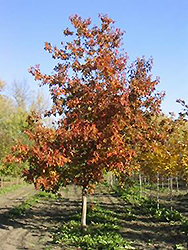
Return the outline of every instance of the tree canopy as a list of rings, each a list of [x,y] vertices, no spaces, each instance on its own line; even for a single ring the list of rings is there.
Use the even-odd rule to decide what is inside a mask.
[[[45,43],[45,50],[52,54],[52,57],[59,60],[52,75],[43,74],[38,66],[30,69],[33,76],[43,84],[48,85],[53,102],[53,108],[46,114],[53,115],[58,114],[61,118],[58,123],[58,127],[56,131],[56,138],[53,147],[53,152],[62,155],[63,159],[67,160],[65,165],[64,160],[59,162],[54,170],[54,175],[57,174],[59,180],[63,183],[62,179],[67,177],[64,173],[64,169],[68,169],[69,175],[69,179],[73,182],[86,188],[90,185],[102,180],[104,172],[114,170],[126,174],[132,171],[130,168],[130,163],[135,154],[135,145],[139,144],[146,148],[148,144],[147,138],[152,136],[153,131],[152,126],[152,117],[160,111],[160,104],[162,99],[162,95],[154,90],[159,80],[152,80],[150,73],[152,66],[152,60],[147,61],[143,58],[136,60],[132,67],[128,68],[127,63],[127,55],[121,48],[123,32],[114,27],[114,21],[106,16],[99,16],[101,23],[100,27],[95,26],[91,27],[91,19],[87,19],[83,20],[80,16],[75,15],[69,18],[76,31],[71,31],[67,28],[63,32],[66,37],[69,36],[68,42],[62,44],[61,48],[54,47],[49,43]],[[48,169],[49,164],[39,164],[36,168]],[[48,179],[48,175],[44,175],[39,177]],[[45,139],[48,140],[48,132]]]
[[[74,183],[83,187],[83,195],[97,183],[101,181],[105,172],[113,171],[127,175],[134,171],[131,164],[137,152],[137,148],[148,149],[151,140],[158,138],[160,134],[156,133],[154,119],[160,112],[160,104],[164,95],[156,91],[157,80],[151,78],[152,60],[138,59],[129,67],[127,63],[127,55],[122,48],[122,42],[123,32],[119,29],[114,27],[114,21],[107,16],[99,15],[100,26],[92,25],[91,19],[83,19],[76,14],[69,18],[74,29],[73,31],[66,28],[63,33],[67,40],[61,43],[61,48],[54,47],[49,43],[45,43],[45,50],[51,54],[53,59],[59,60],[53,73],[49,75],[42,73],[39,66],[31,67],[29,71],[40,84],[48,86],[53,103],[51,110],[45,115],[58,115],[59,119],[55,129],[46,128],[33,117],[29,118],[30,127],[27,133],[33,142],[31,145],[15,145],[14,150],[15,158],[25,161],[29,161],[30,165],[25,174],[30,181],[34,182],[37,187],[41,187],[47,190],[57,190],[60,186],[69,183]]]

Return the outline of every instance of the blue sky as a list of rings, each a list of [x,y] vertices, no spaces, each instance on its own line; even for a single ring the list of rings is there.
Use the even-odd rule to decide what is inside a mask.
[[[161,81],[157,89],[166,91],[166,96],[162,106],[165,113],[172,111],[176,113],[181,109],[180,105],[176,103],[176,98],[181,98],[188,102],[188,0],[102,0],[89,1],[83,0],[74,0],[70,1],[58,0],[49,1],[39,0],[0,0],[0,32],[1,37],[0,42],[0,78],[10,84],[15,80],[19,81],[26,80],[32,89],[36,88],[37,84],[27,71],[29,67],[40,63],[43,73],[49,73],[53,70],[54,63],[49,54],[44,49],[44,42],[50,42],[58,47],[63,39],[62,30],[70,25],[69,16],[73,14],[81,15],[83,18],[92,17],[93,23],[98,24],[98,13],[107,14],[115,21],[115,26],[126,31],[123,47],[128,54],[130,63],[138,57],[145,55],[146,58],[153,57],[154,61],[153,72],[153,76],[160,76]]]

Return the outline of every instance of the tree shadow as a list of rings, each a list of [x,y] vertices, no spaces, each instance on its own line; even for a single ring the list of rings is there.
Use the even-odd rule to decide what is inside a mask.
[[[118,222],[121,226],[120,234],[126,239],[134,242],[136,249],[154,249],[153,246],[157,249],[174,249],[176,244],[184,244],[187,248],[187,236],[181,232],[180,227],[180,223],[177,222],[171,223],[154,219],[146,210],[144,206],[134,206],[125,202],[116,195],[113,196],[108,194],[103,193],[103,195],[98,197],[103,197],[102,202],[100,202],[100,206],[106,209],[110,210],[114,212],[114,216],[118,219]],[[110,201],[105,203],[104,195]],[[118,202],[114,202],[113,197],[117,197]]]
[[[155,249],[153,247],[160,249],[172,249],[176,244],[185,243],[186,245],[187,237],[180,232],[180,227],[177,222],[173,225],[167,222],[157,221],[153,221],[151,217],[140,207],[135,207],[123,201],[118,197],[110,195],[106,192],[101,192],[99,188],[95,194],[90,197],[88,204],[88,216],[87,220],[89,226],[91,222],[100,223],[111,223],[117,225],[119,229],[112,229],[120,234],[126,240],[134,242],[135,249]],[[81,205],[81,196],[80,191],[75,191],[75,187],[70,190],[72,191],[62,191],[62,197],[57,198],[56,200],[52,199],[47,200],[43,199],[31,209],[28,210],[23,216],[17,217],[11,217],[10,209],[6,210],[2,208],[0,210],[0,228],[8,231],[12,228],[15,229],[21,228],[26,230],[36,237],[45,237],[46,234],[52,235],[57,232],[57,226],[73,220],[80,221]],[[45,248],[48,247],[54,248],[54,242],[50,239],[43,243]],[[102,210],[98,213],[91,215],[96,206],[99,206]],[[93,231],[91,235],[95,236],[95,231]],[[111,229],[105,228],[106,232]],[[187,201],[185,200],[182,198],[183,203]]]
[[[0,227],[3,231],[3,235],[9,235],[10,231],[17,230],[24,230],[28,233],[32,234],[32,236],[38,238],[39,240],[43,238],[47,240],[42,243],[44,246],[40,246],[40,249],[46,249],[48,246],[50,249],[54,249],[54,245],[51,239],[47,239],[46,235],[52,235],[55,231],[58,223],[64,223],[67,221],[71,220],[74,215],[80,212],[80,208],[81,204],[79,201],[72,201],[67,198],[60,198],[57,200],[50,199],[48,200],[42,200],[31,208],[27,210],[24,214],[20,215],[13,216],[11,212],[11,208],[6,209],[2,208],[0,210]],[[17,249],[23,249],[25,248],[20,248],[17,245]]]

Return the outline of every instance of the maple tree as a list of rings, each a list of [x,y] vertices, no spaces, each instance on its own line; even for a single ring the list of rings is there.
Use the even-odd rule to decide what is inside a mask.
[[[127,54],[121,49],[123,33],[120,29],[114,28],[114,21],[107,16],[98,15],[102,25],[91,27],[91,19],[83,19],[77,15],[69,17],[75,31],[67,29],[63,32],[68,41],[62,44],[61,48],[54,47],[49,43],[45,43],[45,48],[58,62],[52,75],[43,74],[38,66],[30,68],[30,72],[36,80],[49,87],[53,105],[50,111],[46,112],[46,116],[57,115],[59,119],[55,129],[46,128],[34,119],[30,117],[34,125],[27,132],[32,142],[31,145],[18,145],[14,147],[14,157],[22,161],[27,160],[30,166],[24,173],[30,181],[47,190],[56,190],[62,185],[72,183],[82,186],[82,228],[86,227],[86,215],[87,193],[92,191],[96,183],[102,181],[105,172],[114,171],[122,176],[128,175],[134,170],[130,165],[135,156],[137,147],[147,149],[150,142],[155,135],[152,118],[160,112],[160,106],[163,95],[154,90],[159,80],[152,80],[151,76],[152,60],[147,61],[143,58],[136,60],[131,67],[127,67]]]

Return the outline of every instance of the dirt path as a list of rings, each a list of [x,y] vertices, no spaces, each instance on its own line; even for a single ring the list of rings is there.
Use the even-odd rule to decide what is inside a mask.
[[[36,192],[32,186],[28,186],[15,191],[6,195],[0,196],[0,250],[45,250],[54,249],[58,250],[62,249],[67,250],[67,247],[63,248],[56,245],[52,244],[52,235],[56,230],[58,224],[70,220],[74,215],[80,211],[81,207],[81,190],[75,186],[71,186],[67,189],[63,189],[61,193],[63,197],[56,200],[47,200],[43,199],[29,210],[25,217],[17,218],[13,220],[7,214],[12,205],[19,204],[24,199]],[[129,241],[132,241],[136,250],[140,249],[145,250],[149,249],[171,250],[175,249],[175,245],[185,241],[185,237],[180,234],[178,225],[171,225],[166,222],[155,222],[142,211],[137,209],[134,210],[134,219],[129,219],[125,218],[125,209],[133,209],[117,197],[113,192],[109,193],[107,189],[102,186],[97,189],[96,193],[89,198],[91,202],[95,201],[101,206],[116,212],[121,229],[120,234]]]
[[[81,204],[81,193],[79,189],[74,187],[70,187],[69,190],[65,189],[62,193],[64,197],[57,200],[46,200],[44,199],[32,207],[32,209],[27,212],[26,215],[21,217],[12,219],[10,215],[10,209],[14,206],[21,204],[21,202],[33,195],[37,192],[32,186],[25,186],[17,190],[11,192],[5,195],[0,195],[0,250],[42,250],[55,249],[59,250],[63,248],[51,244],[51,237],[52,233],[55,229],[57,224],[63,220],[67,219],[77,212]]]
[[[33,187],[34,186],[28,185],[23,185],[18,189],[11,192],[9,192],[5,194],[1,194],[0,197],[0,208],[2,213],[2,210],[6,211],[9,208],[13,206],[11,205],[15,205],[20,203],[31,195],[37,192],[36,191]]]
[[[111,210],[116,212],[118,218],[120,222],[121,228],[120,234],[126,239],[133,242],[133,246],[134,246],[136,250],[151,250],[155,249],[166,250],[174,250],[178,244],[182,244],[186,247],[183,249],[187,249],[186,236],[180,233],[179,226],[178,222],[171,223],[167,222],[160,222],[152,220],[152,218],[146,214],[144,210],[134,207],[125,203],[120,199],[116,195],[116,194],[112,192],[110,193],[101,188],[96,194],[98,200],[103,207]],[[129,210],[133,212],[133,218],[129,219],[125,218],[125,210]],[[178,200],[181,202],[181,199]]]
[[[5,250],[18,249],[20,248],[17,248],[19,242],[22,238],[25,233],[25,230],[23,230],[20,223],[19,223],[15,220],[10,219],[9,215],[8,214],[11,208],[18,205],[23,201],[36,193],[35,189],[30,185],[23,185],[22,187],[18,189],[3,195],[0,195],[0,249]]]

